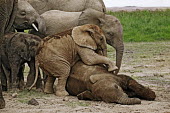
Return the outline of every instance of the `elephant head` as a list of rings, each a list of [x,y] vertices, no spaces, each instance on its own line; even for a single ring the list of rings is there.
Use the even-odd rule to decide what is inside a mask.
[[[141,103],[140,99],[134,98],[129,98],[127,94],[125,93],[124,92],[122,88],[118,85],[115,79],[112,74],[95,74],[90,76],[90,80],[93,85],[92,84],[92,88],[91,90],[94,95],[97,100],[101,100],[100,99],[106,102],[114,102],[122,104],[130,105],[135,104],[139,104]]]
[[[87,24],[87,25],[75,27],[72,32],[72,35],[73,39],[77,45],[82,46],[80,47],[85,47],[93,50],[102,55],[107,56],[107,48],[106,39],[102,31],[98,26],[94,25]]]
[[[25,0],[19,0],[18,3],[18,8],[16,16],[14,23],[14,27],[19,30],[24,29],[30,29],[34,28],[37,31],[39,31],[43,33],[46,31],[46,27],[44,19],[40,16],[32,6]]]
[[[42,39],[37,36],[31,34],[21,33],[15,33],[17,34],[13,37],[16,37],[11,44],[11,46],[14,45],[16,46],[12,46],[16,48],[14,49],[17,50],[19,56],[28,61],[30,61],[32,57],[35,57],[38,46],[39,42],[40,43],[41,40]]]
[[[97,11],[93,9],[86,9],[86,10],[82,12],[79,18],[79,25],[88,24],[86,23],[91,24],[95,24],[99,26],[103,31],[104,35],[106,36],[106,40],[108,44],[115,48],[116,52],[116,65],[118,68],[118,70],[114,73],[117,74],[119,72],[121,65],[123,54],[124,49],[123,38],[123,34],[122,30],[123,32],[122,26],[120,22],[116,17],[109,15],[107,15],[99,11]]]
[[[121,65],[124,49],[123,38],[123,30],[122,26],[120,22],[116,17],[109,15],[105,15],[105,18],[104,19],[100,18],[99,17],[100,26],[104,33],[106,37],[106,40],[108,44],[115,48],[116,52],[116,65],[118,68],[118,70],[114,73],[117,74],[119,72]]]

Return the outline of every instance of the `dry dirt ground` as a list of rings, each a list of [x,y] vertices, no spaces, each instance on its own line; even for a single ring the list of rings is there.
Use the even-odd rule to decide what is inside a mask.
[[[79,113],[83,112],[88,113],[90,112],[95,113],[170,113],[170,41],[162,42],[129,43],[125,43],[125,49],[122,68],[120,73],[124,73],[132,77],[139,82],[147,87],[149,87],[155,91],[157,96],[155,101],[148,101],[142,100],[142,103],[139,105],[123,105],[112,103],[107,103],[99,101],[87,101],[79,100],[75,97],[71,96],[65,97],[58,97],[52,94],[45,94],[35,91],[27,92],[29,91],[24,91],[18,92],[18,96],[15,98],[12,97],[10,92],[5,92],[4,97],[6,101],[6,108],[1,110],[0,109],[0,113],[61,113],[74,113],[78,112]],[[36,106],[26,104],[31,98],[35,98],[40,104]],[[109,45],[108,56],[115,61],[114,51]]]

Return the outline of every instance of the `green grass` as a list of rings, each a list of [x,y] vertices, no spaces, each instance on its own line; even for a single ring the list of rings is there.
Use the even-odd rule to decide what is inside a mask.
[[[86,107],[92,104],[89,103],[91,102],[87,102],[83,101],[85,102],[76,101],[74,102],[67,102],[66,105],[71,107],[74,108],[78,106]]]
[[[37,91],[32,89],[31,91],[26,90],[20,91],[18,93],[18,97],[17,97],[19,102],[24,103],[28,103],[28,101],[32,98],[38,98],[47,97],[50,95],[47,95],[42,92]]]
[[[31,91],[25,90],[19,92],[18,95],[19,93],[18,98],[26,98],[35,97],[33,98],[40,97],[48,96],[42,92],[37,91],[32,89]]]
[[[127,12],[123,11],[119,12],[108,12],[108,14],[115,16],[120,20],[123,26],[124,36],[124,41],[127,42],[146,42],[157,41],[161,41],[170,40],[170,9],[163,11],[143,11]]]

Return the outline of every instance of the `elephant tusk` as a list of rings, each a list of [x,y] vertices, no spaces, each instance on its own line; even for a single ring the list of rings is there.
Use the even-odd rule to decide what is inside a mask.
[[[38,32],[39,31],[35,24],[33,22],[32,24],[33,28]]]

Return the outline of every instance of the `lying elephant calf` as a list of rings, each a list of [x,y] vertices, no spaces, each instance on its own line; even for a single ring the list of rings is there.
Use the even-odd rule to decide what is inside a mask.
[[[147,100],[154,100],[156,97],[155,93],[150,89],[145,87],[130,77],[122,74],[116,76],[109,72],[103,67],[98,65],[88,66],[81,62],[77,62],[73,67],[70,75],[67,81],[67,85],[66,88],[70,95],[72,95],[76,96],[80,99],[97,100],[102,100],[106,102],[113,102],[121,104],[128,104],[126,105],[135,104],[140,104],[141,102],[139,98]],[[128,98],[130,97],[139,97],[137,98]]]

